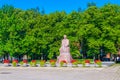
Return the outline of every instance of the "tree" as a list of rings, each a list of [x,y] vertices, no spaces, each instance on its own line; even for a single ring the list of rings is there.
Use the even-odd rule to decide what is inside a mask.
[[[120,35],[119,37],[120,31],[120,6],[118,5],[107,4],[99,8],[97,7],[95,3],[89,3],[88,7],[86,10],[82,11],[73,11],[70,13],[66,14],[65,10],[60,12],[57,11],[50,14],[44,14],[44,8],[42,12],[37,8],[39,7],[26,10],[23,10],[12,7],[14,6],[5,5],[0,8],[0,56],[6,56],[10,55],[12,57],[23,57],[21,56],[25,55],[29,56],[32,59],[46,59],[44,60],[51,59],[56,59],[59,54],[59,49],[61,45],[61,41],[63,37],[64,33],[65,34],[67,35],[69,40],[70,40],[70,50],[73,57],[74,58],[81,58],[82,54],[84,58],[92,58],[101,54],[101,49],[106,55],[107,53],[116,54],[119,50],[120,52]]]

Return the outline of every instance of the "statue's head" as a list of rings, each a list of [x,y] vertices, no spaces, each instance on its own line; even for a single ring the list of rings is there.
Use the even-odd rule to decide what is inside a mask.
[[[68,36],[64,35],[64,39],[68,38],[66,37]]]

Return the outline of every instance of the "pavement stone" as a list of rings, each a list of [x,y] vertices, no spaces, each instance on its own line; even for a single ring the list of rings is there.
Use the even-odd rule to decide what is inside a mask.
[[[0,67],[0,80],[120,80],[120,64],[118,64],[108,67],[98,68],[90,67],[84,68],[80,67],[76,68],[68,67]]]

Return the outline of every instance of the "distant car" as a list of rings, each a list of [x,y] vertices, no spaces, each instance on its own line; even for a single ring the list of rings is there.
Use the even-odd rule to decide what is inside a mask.
[[[116,58],[116,63],[120,63],[120,57],[118,55]]]

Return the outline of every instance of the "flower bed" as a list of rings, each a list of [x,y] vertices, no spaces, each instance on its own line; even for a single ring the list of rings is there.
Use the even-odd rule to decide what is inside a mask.
[[[89,67],[90,65],[90,61],[91,60],[87,59],[83,61],[82,62],[83,67]]]
[[[15,67],[18,65],[18,60],[13,60],[12,62],[12,66]]]
[[[86,63],[90,64],[90,60],[88,59],[84,61],[86,62],[84,63]]]
[[[78,61],[76,60],[72,60],[71,62],[73,67],[78,67]]]
[[[27,63],[29,62],[25,59],[24,58],[23,63]]]
[[[56,67],[56,60],[50,60],[50,62],[49,62],[51,67]]]
[[[40,63],[40,67],[45,67],[46,61],[45,60],[41,60]]]
[[[61,60],[63,61],[60,61],[60,67],[67,67],[67,62],[65,60]]]
[[[25,58],[24,60],[20,62],[20,65],[24,67],[26,67],[28,63],[28,62]]]
[[[12,62],[12,66],[14,66],[15,67],[20,65],[22,67],[30,66],[33,67],[38,67],[36,66],[45,67],[82,67],[80,66],[87,67],[102,67],[102,62],[100,60],[96,60],[92,62],[91,63],[92,59],[91,61],[89,59],[83,60],[74,60],[74,59],[70,62],[72,63],[68,63],[64,60],[63,60],[58,63],[57,64],[56,60],[50,60],[46,62],[45,60],[40,60],[39,63],[37,59],[37,61],[35,60],[31,60],[29,63],[28,61],[24,59],[24,60],[18,63],[18,60],[13,60]],[[4,60],[3,62],[7,67],[9,63],[9,67],[11,64],[9,60]]]
[[[35,61],[37,60],[32,60],[30,63],[31,68],[32,67],[36,67],[37,62]]]
[[[4,61],[3,59],[3,63],[10,63],[10,61],[5,59]]]
[[[10,61],[5,59],[4,61],[3,59],[3,62],[5,66],[9,66]]]
[[[95,63],[98,67],[102,67],[102,62],[100,60],[96,60],[94,61]]]

